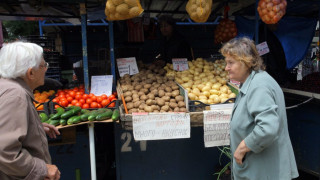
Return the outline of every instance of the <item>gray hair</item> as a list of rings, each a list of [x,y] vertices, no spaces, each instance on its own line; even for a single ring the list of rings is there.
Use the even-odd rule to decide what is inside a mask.
[[[224,44],[220,50],[221,54],[224,56],[230,56],[236,60],[243,62],[246,66],[253,70],[257,71],[258,70],[264,70],[265,68],[263,61],[259,54],[253,41],[250,39],[246,37],[242,37],[240,38],[235,38],[231,40]]]
[[[26,73],[29,68],[39,68],[39,66],[43,56],[43,48],[36,44],[32,43],[17,41],[18,42],[7,43],[9,44],[4,44],[4,45],[0,51],[0,77],[10,79],[14,79],[18,77],[23,77]]]

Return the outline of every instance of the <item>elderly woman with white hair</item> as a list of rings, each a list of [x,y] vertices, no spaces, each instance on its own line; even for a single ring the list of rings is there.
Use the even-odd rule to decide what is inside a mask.
[[[44,77],[49,64],[45,62],[43,58],[43,49],[36,44],[24,42],[13,42],[3,46],[0,52],[0,133],[0,180],[7,180],[19,179],[32,180],[41,180],[45,179],[52,180],[56,180],[60,179],[60,172],[56,166],[51,164],[51,159],[48,148],[48,143],[46,133],[51,137],[55,137],[59,132],[54,126],[47,124],[42,124],[35,108],[33,104],[34,98],[32,90],[44,84]]]

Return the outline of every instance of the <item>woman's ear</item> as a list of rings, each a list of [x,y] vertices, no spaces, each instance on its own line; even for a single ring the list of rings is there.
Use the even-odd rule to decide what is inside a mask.
[[[27,71],[26,76],[28,80],[32,80],[35,79],[35,73],[33,69],[31,68],[30,67]]]

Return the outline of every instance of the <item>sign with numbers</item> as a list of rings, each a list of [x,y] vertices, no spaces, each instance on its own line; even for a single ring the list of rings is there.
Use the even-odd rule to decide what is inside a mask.
[[[269,50],[267,42],[266,41],[261,43],[257,45],[256,46],[256,47],[260,56],[261,56],[270,52],[270,50]]]
[[[108,96],[112,94],[112,89],[113,75],[104,75],[102,76],[91,76],[91,89],[90,93],[92,93],[96,95],[97,96],[99,96],[103,94],[109,95]]]
[[[188,60],[185,58],[173,58],[172,61],[173,65],[173,69],[177,71],[184,71],[189,69],[188,64]]]
[[[137,68],[136,58],[134,57],[130,57],[128,58],[121,58],[117,59],[117,64],[120,77],[122,77],[126,74],[133,75],[139,73],[138,66]]]

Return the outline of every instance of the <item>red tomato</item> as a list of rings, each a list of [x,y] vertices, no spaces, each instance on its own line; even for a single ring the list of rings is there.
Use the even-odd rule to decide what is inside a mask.
[[[60,101],[67,101],[67,98],[59,98]]]
[[[89,98],[87,98],[86,101],[87,104],[91,104],[93,101]]]
[[[115,95],[111,95],[107,98],[111,101],[111,99],[116,98]]]
[[[61,98],[65,98],[65,94],[61,94],[58,96],[61,100]]]
[[[77,95],[83,95],[85,93],[77,91],[76,94]]]
[[[60,107],[59,105],[55,105],[54,108],[56,109]]]
[[[72,89],[75,91],[78,91],[79,89],[80,88],[76,87]]]
[[[74,100],[73,99],[71,96],[70,96],[66,98],[69,103]]]
[[[86,100],[85,102],[85,99],[81,99],[77,100],[82,104],[85,104]]]
[[[97,102],[93,102],[90,104],[90,108],[98,108],[98,103]]]
[[[96,96],[92,93],[90,93],[89,95],[90,99],[92,96]]]
[[[101,103],[103,99],[101,96],[98,96],[96,102]]]
[[[102,105],[98,103],[98,108],[102,108]]]
[[[77,106],[82,107],[82,104],[78,102],[73,106]]]
[[[112,103],[107,107],[115,107],[115,102],[114,102]]]
[[[75,100],[76,99],[78,100],[82,98],[82,95],[78,94],[76,94],[75,96]]]
[[[68,104],[67,108],[68,107],[74,106],[72,104]]]
[[[72,100],[71,104],[74,105],[79,102],[77,101],[79,100],[74,99],[76,100]]]
[[[104,101],[103,99],[101,103],[102,107],[104,107],[110,103],[110,100],[108,99],[104,99]]]
[[[88,109],[90,107],[89,104],[86,103],[82,105],[83,110],[84,109]]]
[[[58,103],[59,102],[59,98],[55,98],[51,101],[54,102]]]
[[[70,91],[69,94],[70,96],[74,98],[76,94],[74,91]]]
[[[89,94],[84,94],[83,93],[82,98],[86,100],[89,96],[87,95]]]
[[[67,100],[62,100],[64,101],[60,101],[59,104],[64,107],[67,107],[69,103],[68,102]]]
[[[107,99],[109,97],[105,94],[103,94],[100,96],[104,99]]]
[[[97,102],[97,98],[94,94],[90,99],[94,102]]]

